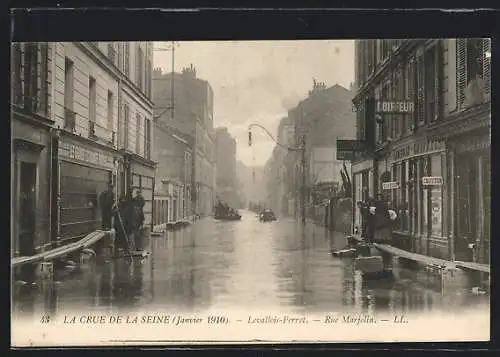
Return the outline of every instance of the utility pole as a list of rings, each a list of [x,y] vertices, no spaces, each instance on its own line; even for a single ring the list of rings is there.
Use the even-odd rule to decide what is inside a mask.
[[[301,178],[302,182],[301,187],[301,194],[300,198],[301,210],[301,219],[303,224],[305,225],[306,221],[306,181],[306,144],[305,135],[303,134],[301,138],[301,159],[302,173]]]

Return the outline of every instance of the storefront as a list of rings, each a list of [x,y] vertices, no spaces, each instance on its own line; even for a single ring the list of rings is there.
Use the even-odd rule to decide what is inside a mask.
[[[361,161],[352,163],[352,172],[353,178],[352,182],[353,190],[353,213],[353,225],[355,234],[361,234],[362,224],[361,212],[355,204],[360,201],[367,201],[368,196],[373,197],[374,193],[373,184],[373,160],[371,159]]]
[[[410,142],[402,143],[391,151],[391,164],[386,173],[385,181],[391,183],[386,188],[391,207],[399,213],[394,232],[397,244],[400,248],[409,250],[416,253],[447,259],[449,258],[449,249],[447,235],[444,224],[444,209],[443,205],[446,159],[444,142],[427,138],[412,138]]]
[[[64,244],[81,238],[95,230],[101,229],[101,212],[98,199],[99,195],[107,189],[109,183],[116,184],[117,165],[119,158],[119,153],[112,148],[62,131],[58,151],[59,165],[58,169],[59,183],[58,191],[60,199],[58,207],[59,215],[59,242]]]
[[[476,262],[490,265],[490,239],[491,217],[491,152],[490,148],[491,138],[489,132],[477,132],[454,138],[448,141],[450,152],[453,158],[454,181],[450,199],[452,213],[455,218],[454,223],[454,250],[455,260]]]
[[[14,256],[25,256],[34,254],[49,248],[51,244],[51,162],[50,157],[55,139],[51,133],[50,127],[53,122],[44,118],[34,119],[29,115],[14,111],[11,123],[11,215],[11,248]]]
[[[150,227],[153,221],[153,205],[155,164],[153,161],[145,159],[137,155],[129,153],[124,153],[123,171],[121,173],[121,186],[124,190],[121,192],[126,192],[132,188],[134,196],[139,189],[145,201],[144,212],[144,227]]]

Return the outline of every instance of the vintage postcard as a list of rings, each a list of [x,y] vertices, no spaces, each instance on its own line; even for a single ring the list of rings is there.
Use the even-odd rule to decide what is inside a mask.
[[[344,39],[338,40],[158,42],[16,42],[11,44],[11,261],[12,279],[11,346],[68,346],[179,345],[228,343],[399,342],[486,341],[490,340],[491,46],[490,38]]]

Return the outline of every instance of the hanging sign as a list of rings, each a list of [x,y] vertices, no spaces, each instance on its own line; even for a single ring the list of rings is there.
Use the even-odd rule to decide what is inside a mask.
[[[422,186],[441,186],[443,183],[442,177],[440,176],[432,177],[428,176],[430,177],[422,177]]]
[[[352,161],[356,157],[356,153],[365,151],[365,142],[361,140],[336,140],[336,159],[341,160]]]
[[[394,181],[389,181],[391,182],[386,182],[382,183],[382,189],[385,190],[390,190],[399,188],[399,183]]]

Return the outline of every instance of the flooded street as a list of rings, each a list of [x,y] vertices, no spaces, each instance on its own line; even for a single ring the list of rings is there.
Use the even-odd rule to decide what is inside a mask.
[[[464,306],[470,307],[475,304],[488,308],[488,296],[475,296],[467,292],[449,293],[428,286],[409,271],[408,278],[364,281],[360,273],[355,271],[352,258],[333,257],[331,251],[346,246],[345,236],[310,224],[303,229],[295,220],[282,218],[275,222],[261,223],[253,212],[243,212],[242,221],[220,222],[207,217],[189,227],[176,232],[168,232],[161,236],[153,236],[148,243],[151,255],[142,261],[136,260],[131,263],[123,258],[106,261],[89,261],[73,271],[57,272],[53,281],[40,281],[22,286],[18,283],[13,284],[13,319],[23,317],[36,317],[43,313],[57,314],[78,311],[99,312],[124,311],[200,311],[218,309],[257,309],[263,311],[284,310],[294,312],[354,311],[368,313],[387,311],[399,313],[436,310],[449,312]]]

